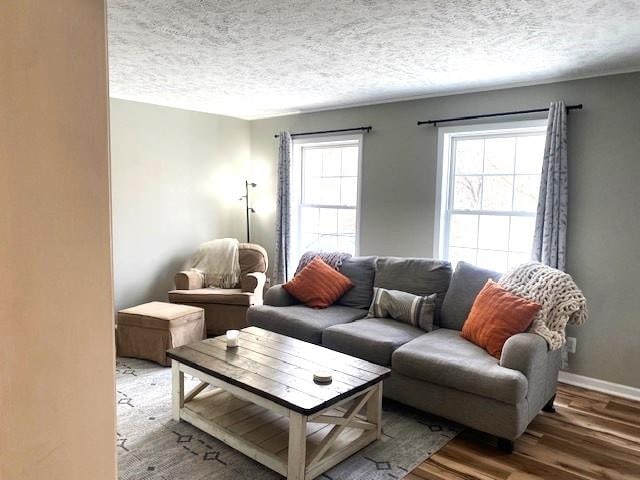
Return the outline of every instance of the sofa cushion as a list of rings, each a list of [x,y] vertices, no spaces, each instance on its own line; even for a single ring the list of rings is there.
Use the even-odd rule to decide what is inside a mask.
[[[240,289],[205,288],[190,290],[173,290],[168,292],[169,301],[173,303],[204,304],[216,304],[239,305],[249,306],[254,304],[254,295],[250,292],[244,292]]]
[[[515,404],[526,396],[528,385],[527,379],[521,372],[499,366],[499,361],[480,347],[462,338],[459,331],[442,328],[426,334],[398,348],[392,356],[392,369],[400,374],[416,379],[494,399],[511,404]]]
[[[393,352],[402,345],[424,334],[421,329],[389,318],[368,318],[346,324],[336,325],[328,328],[323,332],[322,339],[323,346],[384,366],[390,365]]]
[[[466,262],[460,261],[457,265],[450,282],[449,288],[445,296],[440,315],[440,326],[448,329],[461,330],[477,295],[489,279],[497,281],[501,275],[494,271],[481,268]]]
[[[293,277],[290,281],[284,284],[283,287],[286,291],[306,305],[313,308],[326,308],[334,303],[350,289],[354,286],[350,279],[331,267],[319,257],[316,257]]]
[[[351,280],[354,285],[352,289],[346,292],[337,302],[338,304],[354,308],[368,309],[372,301],[376,262],[376,257],[370,256],[368,257],[352,257],[343,261],[340,272]]]
[[[301,305],[296,305],[281,307],[264,305],[251,307],[247,312],[247,320],[249,324],[278,333],[320,345],[322,338],[322,332],[328,327],[339,324],[348,323],[366,316],[367,311],[338,305],[334,305],[324,309],[314,309]]]
[[[451,274],[451,265],[447,261],[422,258],[378,257],[376,264],[376,270],[374,286],[392,290],[397,290],[421,296],[426,296],[437,293],[434,320],[438,325],[440,308],[450,282]]]

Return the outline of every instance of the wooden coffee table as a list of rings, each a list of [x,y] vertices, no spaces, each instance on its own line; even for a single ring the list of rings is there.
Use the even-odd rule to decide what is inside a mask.
[[[381,416],[382,382],[390,373],[388,369],[354,357],[255,327],[241,329],[238,348],[227,348],[224,335],[169,350],[167,354],[172,360],[173,392],[172,403],[173,419],[184,420],[291,480],[312,479],[381,437]],[[312,375],[320,369],[332,372],[333,382],[327,385],[315,384]],[[184,373],[197,377],[201,383],[185,396]]]

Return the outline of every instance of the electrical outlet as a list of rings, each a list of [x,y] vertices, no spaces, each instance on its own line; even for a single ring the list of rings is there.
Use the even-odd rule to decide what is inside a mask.
[[[569,360],[568,356],[567,345],[566,345],[562,347],[561,354],[561,368],[565,370],[569,369]]]
[[[567,337],[566,340],[566,349],[568,353],[576,354],[577,343],[577,339],[574,337]]]

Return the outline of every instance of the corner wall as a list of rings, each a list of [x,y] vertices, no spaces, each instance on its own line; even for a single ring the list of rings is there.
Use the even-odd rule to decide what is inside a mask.
[[[112,480],[116,479],[113,298],[111,264],[107,69],[104,0],[0,1],[0,245],[0,479],[5,480]]]
[[[153,300],[167,301],[167,291],[174,288],[173,278],[201,242],[230,235],[244,241],[245,231],[243,203],[238,200],[244,189],[244,171],[249,160],[250,127],[248,121],[227,117],[121,100],[111,99],[111,137],[115,297],[116,310]]]
[[[275,205],[277,146],[272,134],[283,129],[294,132],[345,128],[372,124],[373,131],[365,135],[361,211],[361,255],[433,256],[436,175],[437,129],[429,126],[416,127],[416,121],[488,112],[506,111],[547,106],[551,100],[562,99],[569,103],[584,103],[584,109],[569,115],[570,204],[568,242],[568,269],[585,293],[590,307],[590,320],[582,328],[570,328],[570,335],[578,337],[577,354],[570,356],[571,371],[582,375],[638,387],[640,382],[635,366],[640,365],[640,324],[637,308],[640,222],[640,72],[559,83],[426,99],[279,117],[251,122],[251,149],[252,171],[266,187],[266,204]],[[273,208],[255,216],[256,241],[265,246],[272,256],[275,241]]]

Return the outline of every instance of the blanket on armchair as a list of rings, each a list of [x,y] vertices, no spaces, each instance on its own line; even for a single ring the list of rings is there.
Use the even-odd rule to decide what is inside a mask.
[[[530,331],[543,337],[547,342],[551,350],[561,349],[565,342],[565,329],[567,324],[580,325],[586,321],[588,314],[586,299],[570,275],[558,270],[537,262],[530,262],[519,266],[504,274],[500,279],[498,283],[507,290],[542,305],[541,309],[534,319]]]
[[[191,263],[192,269],[203,275],[206,287],[235,288],[239,282],[240,278],[239,252],[238,247],[239,243],[237,239],[229,238],[224,238],[206,242],[200,245],[196,253],[192,256]]]

